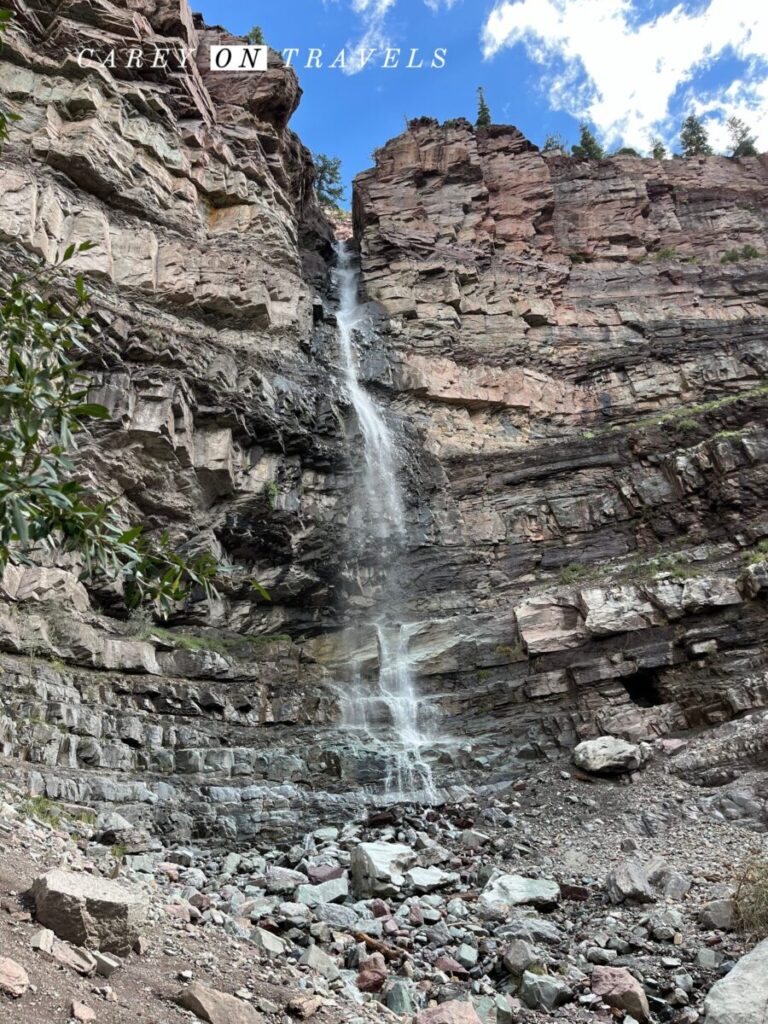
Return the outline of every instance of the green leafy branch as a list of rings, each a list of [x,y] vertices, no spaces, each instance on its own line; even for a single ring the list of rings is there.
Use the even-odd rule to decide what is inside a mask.
[[[39,268],[27,276],[15,276],[8,288],[0,291],[0,519],[0,572],[10,563],[35,564],[43,553],[74,552],[83,563],[81,578],[121,581],[125,602],[130,608],[151,601],[164,615],[198,589],[208,600],[218,596],[217,581],[230,571],[208,551],[188,558],[173,548],[167,532],[157,540],[146,535],[142,526],[126,525],[112,501],[102,499],[78,479],[74,457],[80,435],[90,436],[91,422],[109,417],[107,409],[88,400],[90,382],[77,360],[87,351],[86,339],[94,324],[84,312],[90,298],[82,277],[75,277],[74,295],[68,297],[69,309],[50,295],[52,274],[76,255],[92,248],[91,242],[68,246],[60,262],[47,271]]]

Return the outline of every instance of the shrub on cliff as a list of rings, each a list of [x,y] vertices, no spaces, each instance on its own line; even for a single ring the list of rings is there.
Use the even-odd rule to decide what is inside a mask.
[[[263,32],[260,26],[256,25],[250,29],[246,36],[248,43],[255,46],[260,46],[265,45],[265,41]]]
[[[729,147],[731,157],[757,156],[756,137],[746,123],[739,118],[734,116],[729,119],[727,123],[730,143]]]
[[[88,401],[90,378],[79,368],[78,357],[85,353],[92,323],[85,313],[89,298],[82,277],[75,278],[74,294],[54,297],[59,285],[53,279],[58,266],[16,278],[0,293],[0,575],[8,563],[34,564],[56,552],[71,552],[82,565],[82,578],[120,581],[129,608],[148,600],[164,614],[198,587],[209,598],[216,595],[215,581],[222,569],[214,556],[206,552],[188,559],[174,549],[167,534],[155,540],[146,536],[142,527],[125,524],[114,505],[81,482],[74,458],[79,437],[89,437],[91,422],[108,417],[106,408]],[[84,243],[67,248],[61,264],[93,246]]]

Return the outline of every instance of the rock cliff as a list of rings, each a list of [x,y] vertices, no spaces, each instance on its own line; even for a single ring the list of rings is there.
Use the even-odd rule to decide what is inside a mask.
[[[52,262],[75,240],[97,243],[75,261],[93,290],[97,332],[89,362],[95,394],[112,415],[82,456],[89,478],[131,518],[230,559],[269,589],[266,603],[246,585],[227,587],[215,608],[193,601],[166,625],[122,615],[112,593],[86,591],[68,565],[11,570],[3,580],[0,745],[9,765],[35,793],[101,808],[107,804],[168,836],[240,842],[259,834],[283,841],[296,831],[296,818],[338,820],[384,772],[381,756],[339,726],[351,651],[368,677],[376,676],[377,642],[366,615],[383,583],[376,553],[350,557],[348,508],[361,457],[339,372],[331,279],[333,230],[314,200],[312,157],[287,125],[301,94],[296,77],[273,53],[263,75],[210,74],[207,45],[228,36],[189,13],[185,0],[136,0],[130,6],[18,1],[0,69],[0,92],[20,118],[0,164],[0,228],[4,274],[36,256]],[[428,710],[440,785],[494,785],[523,771],[526,763],[605,731],[634,741],[725,721],[768,700],[765,650],[768,573],[758,544],[767,534],[766,159],[650,161],[625,157],[592,163],[541,153],[513,128],[422,121],[385,146],[355,185],[354,216],[363,287],[377,331],[361,341],[364,378],[397,425],[407,503],[408,550],[386,568],[402,580],[401,620],[411,623],[411,654]],[[104,53],[132,44],[194,50],[198,59],[169,70],[104,66]]]
[[[721,721],[766,701],[764,553],[766,460],[766,211],[768,160],[717,158],[659,161],[627,157],[591,162],[540,152],[511,126],[477,131],[461,120],[441,125],[423,118],[377,152],[377,166],[358,177],[354,211],[366,291],[378,308],[388,361],[369,366],[370,384],[386,389],[419,454],[410,481],[416,547],[411,558],[411,611],[426,623],[412,643],[422,667],[422,684],[440,706],[446,735],[474,736],[474,756],[491,735],[486,755],[508,771],[510,741],[529,756],[602,730],[635,740]]]

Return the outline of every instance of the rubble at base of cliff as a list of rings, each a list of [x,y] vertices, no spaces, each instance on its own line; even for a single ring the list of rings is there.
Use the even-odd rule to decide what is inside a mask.
[[[583,771],[570,760],[539,766],[492,797],[429,807],[405,804],[362,812],[358,821],[315,829],[285,848],[214,849],[164,845],[113,810],[94,817],[4,788],[0,792],[0,1000],[20,1024],[56,1021],[208,1020],[213,1024],[281,1024],[310,1018],[320,1024],[360,1024],[376,1020],[401,1020],[405,1024],[523,1024],[546,1020],[750,1024],[749,1010],[734,1009],[730,971],[752,972],[760,989],[759,957],[768,955],[737,930],[734,898],[744,854],[763,844],[764,826],[736,827],[707,799],[716,797],[675,774],[677,758],[696,759],[698,741],[663,741],[636,754],[647,767],[609,775]]]

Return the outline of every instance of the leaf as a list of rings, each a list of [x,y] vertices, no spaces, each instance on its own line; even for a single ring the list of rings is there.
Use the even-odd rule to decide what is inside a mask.
[[[143,532],[143,528],[141,525],[137,525],[123,532],[118,538],[118,543],[126,545],[132,544]]]
[[[76,249],[76,245],[73,243],[68,246],[63,255],[61,259],[62,263],[70,260],[74,256]]]
[[[13,522],[19,541],[25,545],[29,543],[29,538],[28,525],[26,519],[23,514],[16,501],[12,501],[10,505]]]
[[[265,600],[271,602],[271,598],[268,592],[259,582],[254,580],[249,581],[251,589],[255,591]]]
[[[85,403],[75,406],[69,411],[75,416],[102,419],[108,419],[110,414],[107,408],[102,405],[94,403]]]

